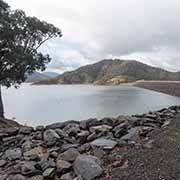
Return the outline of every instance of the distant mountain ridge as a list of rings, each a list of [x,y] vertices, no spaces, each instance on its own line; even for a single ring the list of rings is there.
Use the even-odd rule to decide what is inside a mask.
[[[180,73],[171,72],[164,70],[163,69],[150,66],[134,60],[124,60],[114,59],[116,60],[106,59],[108,60],[103,60],[94,64],[83,66],[73,71],[63,73],[63,74],[58,76],[55,78],[49,79],[48,82],[45,80],[40,81],[36,84],[47,84],[45,83],[52,84],[92,84],[90,83],[99,84],[118,84],[135,81],[140,80],[168,80],[172,81],[177,80],[175,81],[180,80]]]
[[[36,72],[32,73],[34,74],[28,75],[28,76],[26,80],[26,82],[30,83],[30,82],[34,83],[45,80],[52,78],[54,78],[58,76],[59,74],[58,73],[47,71],[49,72],[41,72],[43,73]]]

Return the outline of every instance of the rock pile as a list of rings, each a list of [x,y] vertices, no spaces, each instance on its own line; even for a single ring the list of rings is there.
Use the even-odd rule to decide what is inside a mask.
[[[13,127],[0,129],[0,180],[54,180],[91,180],[105,178],[107,163],[109,168],[110,165],[123,168],[128,166],[128,161],[116,156],[115,152],[120,148],[138,146],[143,146],[146,148],[153,148],[153,140],[149,138],[149,134],[156,130],[164,128],[178,115],[180,114],[180,107],[174,106],[169,108],[154,112],[149,112],[148,114],[129,116],[120,116],[117,118],[105,118],[100,120],[94,119],[90,119],[79,122],[77,121],[67,121],[65,122],[52,124],[45,127],[43,126],[39,126],[35,128],[22,126],[23,127]]]

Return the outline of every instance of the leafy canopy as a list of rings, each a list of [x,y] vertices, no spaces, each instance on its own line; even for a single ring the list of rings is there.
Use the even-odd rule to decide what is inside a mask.
[[[13,11],[9,8],[8,4],[1,0],[0,1],[0,84],[8,87],[12,85],[16,85],[21,83],[25,81],[27,77],[27,74],[30,74],[37,70],[45,70],[46,64],[50,62],[51,58],[48,54],[43,54],[38,51],[39,47],[49,39],[62,36],[61,30],[53,25],[46,22],[42,21],[35,17],[26,16],[25,12],[21,10],[17,10]]]

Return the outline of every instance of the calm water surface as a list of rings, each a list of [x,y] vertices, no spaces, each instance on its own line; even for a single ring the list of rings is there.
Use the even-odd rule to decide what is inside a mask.
[[[11,88],[9,89],[3,89],[3,97],[5,108],[5,115],[10,118],[16,118],[17,121],[23,124],[34,125],[32,126],[50,124],[50,123],[63,121],[68,120],[81,120],[93,117],[101,118],[106,117],[115,117],[121,115],[127,115],[140,113],[144,113],[149,111],[156,110],[173,105],[180,104],[180,98],[175,97],[160,93],[139,88],[128,86],[104,86],[82,85],[62,85],[40,86],[31,86],[28,84],[24,84],[18,89]]]

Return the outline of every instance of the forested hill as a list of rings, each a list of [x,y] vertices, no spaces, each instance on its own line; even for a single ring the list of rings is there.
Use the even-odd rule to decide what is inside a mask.
[[[38,84],[86,84],[90,83],[99,84],[117,84],[139,80],[168,80],[172,81],[177,80],[175,81],[180,80],[180,73],[171,72],[164,70],[163,69],[150,66],[134,60],[123,60],[115,59],[117,60],[106,59],[108,60],[103,60],[94,64],[83,66],[75,70],[70,72],[66,72],[61,75],[60,75],[55,78],[53,78],[46,80],[39,81]]]

